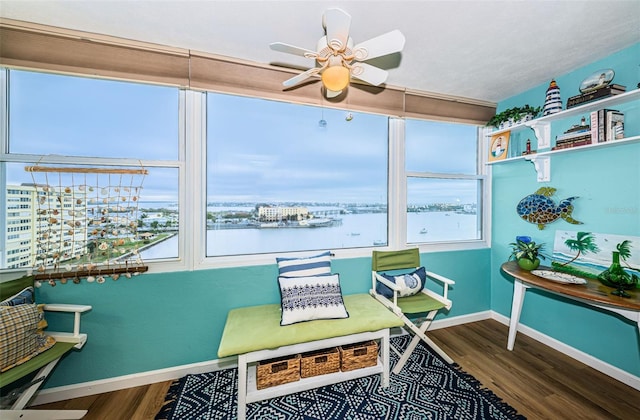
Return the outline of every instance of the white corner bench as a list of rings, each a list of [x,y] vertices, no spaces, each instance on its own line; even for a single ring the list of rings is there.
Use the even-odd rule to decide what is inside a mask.
[[[246,419],[246,404],[319,387],[330,384],[375,374],[381,374],[381,385],[386,388],[389,384],[389,328],[403,326],[403,321],[368,294],[344,295],[345,306],[349,314],[349,319],[316,320],[280,327],[280,304],[275,304],[256,306],[234,309],[229,312],[218,352],[219,358],[238,355],[238,420]],[[256,384],[256,366],[259,361],[366,341],[377,340],[380,346],[378,365],[351,371],[334,373],[307,378],[294,382],[258,390]]]

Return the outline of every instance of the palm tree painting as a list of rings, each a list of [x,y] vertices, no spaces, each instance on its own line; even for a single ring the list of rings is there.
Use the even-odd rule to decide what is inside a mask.
[[[557,230],[555,236],[551,265],[556,270],[595,279],[604,270],[610,266],[612,259],[612,252],[619,252],[621,260],[628,270],[640,266],[640,252],[631,253],[631,249],[640,249],[640,237],[636,236],[607,234],[587,232]]]
[[[573,251],[577,251],[577,255],[569,261],[562,265],[567,265],[571,263],[580,257],[581,253],[585,253],[589,252],[596,253],[600,251],[600,250],[595,242],[593,234],[590,232],[577,232],[576,239],[568,239],[564,241],[567,247]]]

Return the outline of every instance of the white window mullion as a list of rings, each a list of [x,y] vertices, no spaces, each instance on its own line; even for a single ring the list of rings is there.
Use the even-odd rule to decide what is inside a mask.
[[[7,251],[6,247],[7,239],[7,215],[5,214],[7,207],[6,184],[7,186],[6,165],[4,161],[0,161],[0,195],[0,214],[4,215],[0,219],[0,267],[7,267]],[[7,84],[8,74],[7,70],[3,68],[0,72],[0,155],[8,154],[8,119],[9,115],[8,110],[8,82]]]
[[[0,114],[3,118],[0,118],[0,156],[9,152],[8,131],[9,110],[8,85],[8,70],[5,68],[0,68]]]
[[[407,216],[406,211],[407,206],[405,164],[405,120],[398,118],[389,118],[389,156],[388,219],[389,231],[388,246],[392,249],[401,249],[405,247],[407,242],[406,225]]]
[[[482,213],[481,221],[482,239],[486,242],[487,246],[491,247],[491,232],[492,228],[491,221],[491,215],[492,209],[491,205],[492,201],[491,166],[486,164],[487,158],[485,151],[489,149],[489,137],[487,136],[488,130],[485,128],[478,127],[478,163],[479,167],[478,172],[483,175],[481,195],[482,203],[481,209]]]
[[[180,185],[180,198],[185,210],[180,213],[184,216],[184,222],[180,222],[181,230],[180,237],[184,239],[185,253],[181,254],[187,262],[189,269],[194,269],[205,259],[206,239],[206,110],[206,93],[187,90],[185,94],[185,118],[186,122],[185,133],[186,140],[185,155],[187,164]]]

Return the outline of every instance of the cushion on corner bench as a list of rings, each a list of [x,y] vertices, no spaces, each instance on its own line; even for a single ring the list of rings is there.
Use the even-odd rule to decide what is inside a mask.
[[[338,273],[337,274],[323,275],[300,277],[279,277],[278,281],[281,295],[281,320],[280,325],[284,326],[300,322],[322,319],[329,319],[348,318],[349,315],[345,308],[340,285],[340,279]]]
[[[420,292],[424,288],[426,280],[426,270],[424,267],[420,267],[412,272],[402,274],[392,275],[384,273],[380,273],[378,274],[393,283],[400,288],[399,293],[399,297],[405,297],[414,295]],[[376,292],[387,298],[393,298],[393,290],[388,287],[384,284],[378,281],[376,284]]]
[[[33,286],[28,286],[23,289],[19,292],[5,299],[0,302],[0,306],[14,306],[22,304],[31,304],[35,302],[34,295],[34,290]]]
[[[19,304],[14,306],[0,306],[0,371],[5,371],[15,366],[23,363],[52,347],[55,343],[55,338],[44,335],[43,329],[47,326],[43,313],[43,304]]]
[[[302,277],[329,274],[331,274],[331,254],[329,250],[316,255],[305,257],[277,257],[276,261],[278,265],[279,272],[279,276],[290,277]]]
[[[284,326],[280,326],[280,304],[272,304],[239,308],[229,311],[218,351],[219,358],[248,353],[253,351],[278,348],[284,346],[330,338],[403,326],[403,321],[368,294],[343,295],[345,307],[349,314],[349,318],[316,320]]]

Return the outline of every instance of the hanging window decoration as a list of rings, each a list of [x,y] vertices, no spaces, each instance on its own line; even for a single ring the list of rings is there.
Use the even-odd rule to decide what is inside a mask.
[[[139,254],[139,246],[142,242],[137,231],[139,222],[138,209],[143,182],[148,171],[142,167],[140,169],[107,167],[66,167],[42,166],[38,165],[24,167],[32,176],[35,197],[36,225],[34,230],[35,240],[33,263],[36,285],[46,282],[55,287],[57,281],[64,283],[70,280],[77,284],[84,278],[88,282],[104,283],[108,277],[115,281],[122,276],[129,277],[148,271]]]

